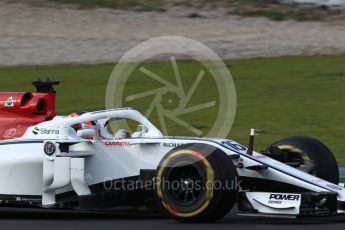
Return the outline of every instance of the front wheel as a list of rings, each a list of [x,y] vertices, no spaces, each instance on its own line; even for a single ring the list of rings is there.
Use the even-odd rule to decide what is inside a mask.
[[[284,138],[270,145],[265,151],[270,157],[287,164],[296,167],[296,168],[330,182],[335,184],[339,184],[339,170],[337,162],[334,156],[327,146],[321,142],[313,138],[304,136],[297,136],[295,137],[290,137]]]
[[[156,194],[159,204],[165,213],[181,222],[208,222],[215,221],[223,217],[230,211],[237,199],[237,184],[239,182],[236,169],[231,159],[223,152],[213,147],[209,146],[196,144],[197,145],[188,145],[182,146],[168,153],[162,160],[157,170],[156,181]]]

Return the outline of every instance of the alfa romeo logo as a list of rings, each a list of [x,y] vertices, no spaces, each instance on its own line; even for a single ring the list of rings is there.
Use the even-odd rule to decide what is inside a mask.
[[[194,136],[227,137],[232,127],[236,111],[236,91],[232,77],[226,65],[216,53],[201,43],[192,39],[175,36],[165,36],[151,39],[141,43],[125,54],[115,67],[108,82],[106,94],[106,108],[134,107],[142,113],[160,129],[164,135],[172,134]],[[164,57],[169,61],[159,65],[148,64],[157,57]],[[117,127],[113,128],[125,128],[133,131],[133,127],[125,123],[126,127]],[[190,61],[182,61],[186,58]]]
[[[50,142],[46,142],[44,146],[44,150],[45,154],[49,155],[47,156],[52,156],[55,152],[56,151],[56,147],[54,143]]]

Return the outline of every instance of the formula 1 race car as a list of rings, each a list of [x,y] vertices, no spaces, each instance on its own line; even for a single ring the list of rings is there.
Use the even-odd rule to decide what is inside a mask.
[[[56,116],[55,111],[55,96],[54,85],[59,85],[58,81],[39,81],[33,83],[37,89],[37,93],[0,93],[0,205],[6,207],[11,206],[82,210],[112,210],[116,207],[144,207],[150,210],[162,211],[181,222],[197,222],[214,221],[224,217],[237,203],[239,215],[293,217],[308,215],[333,215],[344,214],[345,206],[345,188],[338,186],[339,175],[337,163],[331,152],[324,144],[310,137],[289,137],[276,142],[260,153],[253,151],[255,131],[251,129],[248,148],[232,140],[220,139],[184,137],[164,137],[160,131],[139,112],[131,108],[121,108],[101,111],[77,113],[67,116]],[[112,131],[112,124],[128,119],[139,124],[139,130],[132,133],[122,128]]]

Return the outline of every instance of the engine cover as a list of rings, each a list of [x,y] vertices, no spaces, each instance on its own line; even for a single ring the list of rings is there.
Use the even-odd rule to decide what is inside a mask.
[[[55,101],[56,93],[36,93],[14,92],[4,92],[0,94],[0,140],[4,140],[17,138],[23,136],[27,129],[29,127],[45,121],[53,119],[56,115],[55,108]]]

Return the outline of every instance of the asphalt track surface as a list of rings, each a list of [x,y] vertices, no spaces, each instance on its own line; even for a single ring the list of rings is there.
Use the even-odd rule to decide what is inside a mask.
[[[178,230],[191,230],[195,229],[199,230],[208,229],[214,230],[223,229],[234,229],[239,230],[243,229],[268,230],[272,229],[276,230],[295,229],[293,230],[306,229],[319,230],[344,229],[345,225],[345,216],[327,217],[313,217],[294,219],[275,219],[259,217],[251,217],[237,216],[235,211],[232,212],[222,220],[215,223],[207,224],[182,224],[168,218],[156,215],[125,213],[108,213],[86,212],[81,213],[72,211],[53,211],[26,209],[0,208],[0,230],[32,229],[37,230],[39,229],[52,230],[60,229],[65,230],[75,230],[79,229],[88,230],[97,230],[110,229],[114,230],[121,229],[136,229],[167,230],[171,229]]]

